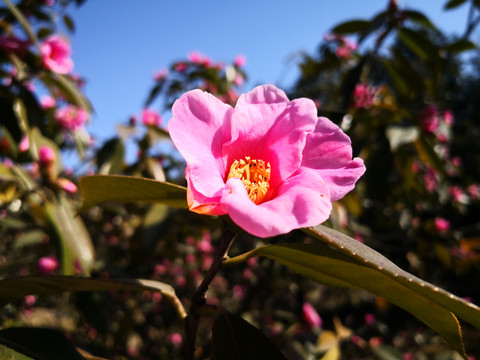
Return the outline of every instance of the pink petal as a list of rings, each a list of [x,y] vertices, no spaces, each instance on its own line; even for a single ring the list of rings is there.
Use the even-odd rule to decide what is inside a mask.
[[[222,206],[236,224],[248,232],[256,236],[265,238],[289,232],[294,229],[318,225],[329,217],[331,210],[331,203],[329,199],[329,188],[317,173],[308,169],[303,169],[283,183],[272,200],[257,205],[249,199],[244,185],[239,179],[234,178],[228,179],[221,201]]]
[[[188,185],[187,190],[187,202],[190,210],[194,212],[202,214],[215,215],[223,215],[226,213],[223,209],[220,204],[221,199],[221,195],[225,185],[223,181],[216,195],[214,189],[210,190],[211,195],[207,197],[200,192],[194,187],[196,183],[191,180],[190,177],[191,174],[187,166],[186,177]]]
[[[230,137],[224,125],[233,110],[230,106],[223,103],[212,95],[200,90],[193,90],[185,94],[174,103],[172,110],[173,117],[168,124],[169,132],[173,142],[188,164],[188,176],[195,185],[197,191],[207,197],[214,196],[216,192],[224,187],[225,168],[223,162],[221,150],[222,144]]]
[[[308,135],[303,155],[302,167],[318,170],[318,173],[327,183],[330,189],[331,200],[334,201],[339,199],[354,188],[356,182],[366,170],[362,159],[358,158],[352,159],[352,151],[350,138],[336,125],[326,118],[320,117],[314,132]]]
[[[283,102],[288,100],[280,90],[267,86],[257,88],[246,96],[240,105],[236,107],[232,119],[232,138],[239,136],[237,141],[233,141],[224,145],[223,150],[224,154],[228,154],[226,168],[234,161],[249,156],[254,159],[261,159],[271,164],[272,169],[271,184],[275,187],[280,183],[298,170],[302,161],[302,152],[305,145],[307,134],[313,131],[317,120],[317,111],[313,101],[306,99],[298,99],[291,102]],[[255,101],[262,101],[262,98],[280,103],[257,105]]]

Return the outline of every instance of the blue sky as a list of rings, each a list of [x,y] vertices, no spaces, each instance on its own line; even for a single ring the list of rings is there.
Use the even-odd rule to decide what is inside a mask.
[[[367,1],[351,0],[288,0],[262,1],[254,0],[232,1],[209,0],[197,1],[178,0],[174,1],[145,0],[139,1],[128,0],[100,1],[89,0],[79,9],[69,9],[78,29],[71,38],[75,65],[75,72],[86,78],[86,94],[91,101],[95,110],[88,130],[101,141],[115,135],[115,123],[125,122],[130,115],[139,113],[153,82],[152,75],[155,71],[169,66],[173,61],[184,58],[190,52],[196,50],[209,56],[215,61],[231,62],[237,54],[243,54],[247,57],[246,71],[250,79],[244,86],[245,92],[257,84],[272,83],[286,89],[298,75],[296,64],[300,52],[313,53],[324,35],[335,25],[342,21],[355,18],[368,18],[388,5],[388,0],[371,0]],[[460,33],[464,30],[467,14],[466,5],[455,11],[443,11],[444,0],[399,0],[400,6],[422,11],[440,28],[449,33]]]

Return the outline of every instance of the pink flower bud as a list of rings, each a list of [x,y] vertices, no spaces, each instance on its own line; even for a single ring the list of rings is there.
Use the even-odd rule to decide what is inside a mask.
[[[45,95],[40,98],[40,106],[44,109],[50,109],[55,107],[56,105],[56,101],[54,97],[47,95]]]
[[[37,269],[40,274],[47,275],[52,273],[59,267],[59,263],[56,257],[52,256],[46,256],[48,257],[43,257],[38,260],[37,265]]]
[[[21,140],[18,146],[18,151],[22,153],[28,150],[30,146],[29,139],[28,135],[24,135]]]
[[[172,333],[171,335],[170,333],[169,339],[168,337],[170,343],[175,347],[179,347],[182,345],[183,341],[182,335],[178,333]]]
[[[302,312],[303,318],[308,325],[312,328],[317,328],[321,327],[322,323],[322,321],[319,315],[312,305],[310,303],[306,302],[305,302],[302,307]]]
[[[53,164],[56,158],[56,154],[55,153],[50,147],[46,146],[42,146],[39,150],[39,163],[44,166],[48,165]]]
[[[443,218],[438,217],[436,218],[435,219],[435,226],[437,230],[441,232],[445,232],[449,230],[450,228],[450,222],[447,220]]]
[[[141,116],[142,118],[142,123],[147,126],[158,126],[161,124],[162,120],[161,116],[155,111],[150,109],[144,109]]]
[[[242,54],[240,54],[236,56],[234,60],[234,64],[238,67],[242,67],[245,66],[246,62],[246,57]]]
[[[56,185],[60,188],[69,193],[76,193],[78,190],[77,186],[72,182],[69,180],[65,178],[59,178],[57,179],[56,180]]]

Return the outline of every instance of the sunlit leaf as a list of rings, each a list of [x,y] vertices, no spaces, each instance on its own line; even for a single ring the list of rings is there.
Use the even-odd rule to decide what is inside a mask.
[[[58,74],[48,74],[41,76],[41,80],[48,86],[53,86],[59,89],[68,100],[71,103],[83,108],[84,109],[89,112],[92,112],[92,107],[90,103],[80,91],[73,81],[66,75]]]
[[[286,360],[285,356],[275,346],[268,338],[255,327],[242,318],[229,313],[225,311],[220,311],[215,319],[213,327],[212,340],[212,353],[211,358],[214,360]]]
[[[0,280],[0,305],[5,305],[14,300],[21,299],[28,295],[48,295],[66,292],[95,291],[128,291],[133,292],[146,291],[159,292],[173,304],[181,317],[185,317],[185,311],[179,300],[176,296],[174,288],[167,284],[158,281],[139,279],[103,279],[55,275],[47,276],[29,276],[8,278]]]
[[[389,141],[392,152],[393,151],[397,150],[399,146],[406,144],[410,144],[420,136],[420,130],[415,126],[407,126],[409,127],[390,125],[386,130],[386,136]]]
[[[67,275],[71,275],[75,273],[77,261],[81,267],[81,270],[86,274],[90,274],[94,260],[94,251],[92,242],[89,233],[80,217],[76,216],[71,203],[64,195],[60,194],[54,203],[46,203],[44,206],[49,223],[54,231],[61,246],[63,273]]]
[[[34,359],[26,356],[16,351],[9,347],[0,344],[0,359],[9,360],[36,360]]]
[[[357,20],[353,20],[342,23],[336,26],[332,29],[332,33],[344,35],[342,34],[345,34],[357,33],[365,31],[370,23],[369,21],[360,19],[355,19]]]
[[[225,262],[225,264],[243,261],[254,256],[264,256],[280,262],[298,273],[309,278],[328,285],[359,288],[364,289],[384,298],[410,312],[446,339],[456,351],[466,358],[463,346],[461,329],[457,320],[457,316],[480,329],[480,308],[435,286],[424,281],[401,269],[377,252],[365,245],[343,234],[323,226],[318,227],[303,230],[308,234],[321,242],[310,244],[293,244],[264,246]]]
[[[36,359],[61,360],[69,359],[74,360],[86,360],[80,354],[72,343],[62,333],[52,329],[20,327],[14,327],[0,330],[0,343],[30,358]],[[25,359],[20,357],[12,358],[16,360]],[[1,359],[9,359],[6,356]]]
[[[99,175],[82,177],[79,184],[83,199],[82,205],[79,211],[81,212],[101,203],[115,201],[131,202],[134,201],[157,202],[165,204],[174,207],[187,208],[186,193],[186,188],[173,184],[165,182],[161,182],[149,179],[124,176],[116,176],[112,175],[108,176]]]

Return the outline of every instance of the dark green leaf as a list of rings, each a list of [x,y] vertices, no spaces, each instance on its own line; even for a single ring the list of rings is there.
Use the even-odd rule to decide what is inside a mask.
[[[72,80],[68,76],[59,74],[47,74],[40,77],[47,87],[52,86],[52,85],[60,90],[70,103],[74,104],[82,108],[91,113],[92,109],[91,105]],[[55,93],[55,90],[50,92]]]
[[[431,49],[433,45],[420,33],[407,28],[402,28],[398,30],[398,35],[401,41],[413,52],[418,56],[423,59],[429,59],[429,49]]]
[[[450,0],[444,5],[444,9],[448,10],[453,9],[461,5],[467,1],[465,0]]]
[[[65,14],[63,17],[63,19],[64,23],[68,30],[70,30],[72,32],[76,31],[75,30],[75,25],[73,21],[69,15]]]
[[[98,151],[96,160],[98,169],[98,173],[103,175],[114,174],[120,173],[123,168],[124,164],[124,147],[123,143],[121,139],[115,137],[105,142],[101,149]]]
[[[161,182],[149,179],[124,176],[110,176],[96,175],[94,176],[87,176],[80,179],[80,189],[82,194],[83,200],[80,212],[102,203],[112,201],[136,201],[157,202],[176,207],[187,208],[186,193],[186,188],[173,184],[165,182]]]
[[[332,33],[339,34],[339,35],[355,33],[360,33],[366,30],[370,22],[366,20],[356,19],[357,20],[353,20],[342,23],[336,26],[332,29]]]
[[[17,327],[0,330],[0,343],[18,352],[36,360],[86,360],[80,354],[72,343],[61,333],[53,329]]]
[[[132,280],[126,279],[97,279],[85,277],[62,276],[58,275],[52,275],[48,276],[29,276],[8,278],[0,280],[0,305],[5,305],[14,300],[21,299],[28,295],[48,295],[66,292],[95,291],[129,291],[133,292],[146,291],[159,292],[174,304],[177,311],[183,319],[186,315],[182,305],[177,297],[173,288],[169,285],[158,281],[139,279]]]
[[[215,319],[213,327],[212,342],[212,351],[211,360],[286,360],[285,356],[275,346],[265,335],[252,325],[240,317],[236,316],[225,311],[220,311]]]
[[[161,81],[154,86],[150,92],[146,101],[145,102],[144,107],[147,108],[150,106],[153,101],[154,101],[161,91],[165,82],[163,81]]]
[[[29,23],[27,19],[19,9],[9,0],[4,0],[4,2],[13,15],[21,25],[27,34],[30,40],[38,47],[38,42],[33,30]]]
[[[437,30],[436,26],[422,13],[417,11],[409,10],[405,10],[401,12],[405,15],[407,19],[411,20],[411,21],[423,26],[426,27],[430,28],[434,30]]]
[[[465,39],[461,39],[461,40],[456,41],[449,44],[444,47],[445,50],[451,53],[460,53],[465,51],[472,50],[477,48],[476,44],[470,41]]]

